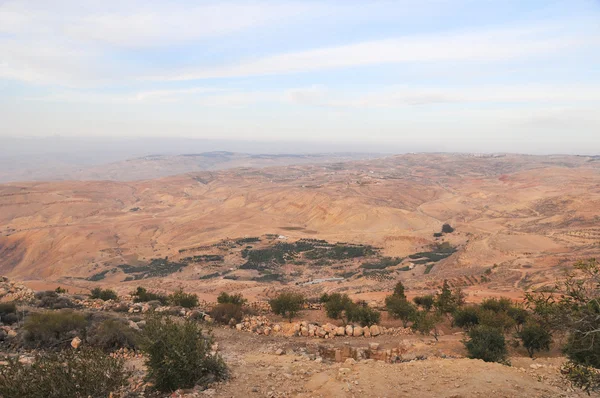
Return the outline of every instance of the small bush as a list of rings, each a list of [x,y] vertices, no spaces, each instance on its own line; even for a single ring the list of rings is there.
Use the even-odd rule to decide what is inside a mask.
[[[513,307],[513,303],[510,299],[506,298],[502,298],[498,299],[494,298],[489,298],[482,301],[481,306],[482,309],[492,311],[496,313],[503,312],[508,312],[509,309]]]
[[[87,342],[91,345],[105,351],[114,351],[122,348],[135,349],[138,347],[139,337],[139,332],[138,332],[127,325],[124,321],[117,319],[108,319],[95,324],[87,331]]]
[[[30,314],[25,320],[23,328],[25,332],[25,343],[30,346],[47,348],[65,346],[70,342],[70,340],[82,332],[87,325],[87,320],[83,314],[69,310],[52,312],[36,313]]]
[[[148,370],[148,380],[154,383],[156,389],[163,392],[170,392],[182,388],[191,388],[196,385],[205,386],[212,382],[225,379],[228,375],[227,367],[221,358],[216,354],[211,354],[211,347],[214,341],[210,334],[205,334],[198,323],[187,320],[182,323],[176,323],[168,317],[154,317],[149,318],[143,333],[142,346],[147,355],[146,365]]]
[[[15,358],[6,358],[6,365],[0,366],[0,396],[4,397],[27,398],[55,398],[74,397],[78,398],[91,397],[106,397],[119,391],[127,382],[129,374],[124,367],[124,361],[94,350],[67,350],[57,353],[44,353],[37,356],[31,365],[22,364]]]
[[[136,291],[130,294],[134,297],[134,303],[155,301],[159,301],[161,305],[166,305],[168,302],[168,297],[165,295],[150,292],[146,289],[142,287],[137,287]]]
[[[222,292],[217,298],[217,302],[220,304],[227,304],[242,305],[246,304],[247,300],[240,294],[231,294],[231,295],[226,292]]]
[[[56,293],[60,294],[64,294],[68,292],[68,290],[63,288],[59,286],[55,290]]]
[[[504,336],[499,329],[487,326],[480,325],[472,329],[468,334],[469,338],[468,340],[463,342],[468,352],[468,358],[481,359],[487,362],[506,362],[507,350]]]
[[[16,302],[6,302],[4,303],[0,303],[0,322],[9,325],[16,323],[19,319],[17,312]]]
[[[95,299],[100,299],[104,301],[111,300],[117,301],[118,300],[118,296],[116,292],[114,290],[108,289],[95,288],[91,291],[90,298]]]
[[[286,317],[291,322],[292,318],[296,316],[297,314],[302,308],[305,300],[303,295],[298,293],[288,292],[284,292],[277,297],[268,301],[273,312],[276,314]]]
[[[356,304],[347,309],[347,317],[349,322],[358,322],[362,326],[370,326],[379,323],[380,319],[380,313],[376,310],[370,307]]]
[[[242,308],[242,306],[234,304],[228,303],[219,304],[211,310],[209,315],[217,322],[224,325],[230,324],[232,319],[234,319],[235,323],[239,323],[243,318],[244,314]]]
[[[449,224],[445,223],[447,224],[443,224],[441,232],[444,233],[452,233],[454,232],[454,228]]]
[[[186,293],[181,289],[180,289],[168,296],[168,300],[171,305],[184,307],[185,308],[192,308],[197,307],[199,303],[197,294]]]
[[[37,306],[42,308],[55,309],[75,308],[76,306],[68,297],[62,296],[54,291],[39,291],[41,292],[36,292],[35,297],[38,301]]]

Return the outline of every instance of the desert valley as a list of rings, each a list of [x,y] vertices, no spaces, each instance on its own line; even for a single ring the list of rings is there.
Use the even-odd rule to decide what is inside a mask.
[[[600,255],[600,158],[585,156],[555,156],[444,154],[406,154],[337,161],[256,168],[244,167],[197,172],[137,181],[66,181],[6,183],[0,186],[0,272],[6,277],[4,299],[28,297],[34,307],[42,302],[33,292],[54,291],[93,311],[117,311],[130,300],[138,301],[140,287],[160,298],[180,292],[198,297],[196,313],[181,309],[185,318],[211,313],[223,292],[244,297],[251,314],[212,328],[222,355],[234,372],[231,380],[203,390],[177,394],[239,396],[241,391],[271,396],[362,396],[370,390],[373,396],[439,396],[576,396],[581,394],[561,377],[561,351],[556,345],[535,362],[528,358],[523,347],[511,349],[512,367],[468,361],[461,342],[465,335],[453,322],[442,320],[434,335],[417,333],[389,312],[388,298],[400,281],[408,300],[438,293],[444,286],[461,292],[468,306],[506,298],[520,307],[527,293],[551,291],[575,262]],[[384,312],[379,326],[346,328],[344,319],[332,322],[322,297],[338,294]],[[308,303],[292,323],[271,312],[268,303],[283,292],[301,294]],[[115,291],[116,301],[86,300],[87,293]],[[148,307],[124,306],[134,323]],[[379,387],[390,372],[398,372],[396,387]],[[142,370],[141,358],[126,356],[131,366]],[[429,373],[443,381],[437,386],[430,384]],[[465,378],[463,372],[467,367],[474,377]],[[131,393],[144,394],[144,386]]]

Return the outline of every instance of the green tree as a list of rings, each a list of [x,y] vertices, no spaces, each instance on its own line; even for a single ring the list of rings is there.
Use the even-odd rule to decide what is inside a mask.
[[[444,280],[441,292],[436,295],[435,304],[434,304],[437,308],[439,312],[443,314],[447,314],[453,312],[456,307],[454,297],[447,280]]]
[[[517,335],[520,338],[530,357],[533,358],[535,352],[538,352],[544,350],[549,351],[552,341],[552,336],[550,332],[540,324],[531,322],[526,324],[523,328]]]
[[[456,309],[453,313],[453,325],[467,330],[471,329],[479,324],[479,314],[480,310],[478,306],[470,306]]]
[[[394,288],[393,295],[396,296],[403,298],[406,302],[405,288],[401,281],[399,281],[395,286]]]
[[[413,330],[418,332],[424,335],[433,335],[436,341],[438,341],[439,332],[437,328],[437,324],[441,322],[441,318],[439,313],[430,311],[418,311],[415,315],[413,324],[411,326]]]
[[[483,325],[479,325],[471,330],[468,334],[469,339],[463,342],[468,352],[468,358],[481,359],[487,362],[506,362],[507,352],[505,338],[503,334],[499,329]]]
[[[297,314],[302,308],[305,301],[305,299],[303,295],[299,293],[287,292],[283,292],[276,297],[268,301],[272,310],[275,314],[280,315],[287,318],[290,322]]]
[[[409,322],[413,320],[417,311],[416,307],[412,304],[405,299],[407,298],[394,294],[385,298],[385,304],[388,314],[394,318],[401,320],[404,328],[407,327]]]
[[[370,326],[379,323],[380,319],[380,313],[376,310],[366,305],[361,305],[353,303],[346,311],[348,320],[350,322],[358,322],[362,326]]]
[[[354,304],[350,298],[347,294],[333,293],[329,295],[328,294],[328,298],[324,305],[327,316],[332,319],[342,319],[347,324],[347,310]]]

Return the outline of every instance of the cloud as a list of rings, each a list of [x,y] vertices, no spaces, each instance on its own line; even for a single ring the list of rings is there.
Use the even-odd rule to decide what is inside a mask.
[[[600,43],[599,39],[580,34],[563,32],[555,26],[543,26],[506,29],[491,29],[466,32],[447,32],[435,34],[407,36],[403,37],[354,43],[346,45],[279,54],[217,67],[201,68],[162,75],[152,78],[158,80],[189,80],[257,76],[309,72],[353,67],[388,64],[453,61],[480,62],[499,61],[522,57],[533,57],[550,54],[555,54],[592,44],[596,45]]]

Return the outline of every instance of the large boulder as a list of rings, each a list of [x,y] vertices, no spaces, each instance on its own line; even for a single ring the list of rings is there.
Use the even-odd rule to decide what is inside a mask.
[[[359,326],[355,326],[353,330],[353,336],[355,337],[359,337],[363,335],[363,328]]]
[[[345,334],[345,328],[341,326],[335,329],[335,335],[338,336],[344,336]]]
[[[351,336],[353,335],[353,329],[352,325],[347,325],[345,329],[346,333],[346,335]]]
[[[380,330],[379,326],[375,325],[373,325],[369,328],[371,336],[375,337],[381,334],[381,330]]]

